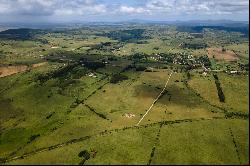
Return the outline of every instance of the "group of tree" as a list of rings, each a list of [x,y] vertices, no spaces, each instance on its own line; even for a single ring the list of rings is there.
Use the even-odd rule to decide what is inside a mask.
[[[115,74],[111,76],[110,83],[111,83],[115,84],[124,80],[127,80],[129,78],[125,75],[121,74]]]
[[[143,29],[130,29],[132,30],[128,30],[112,31],[104,35],[110,38],[115,40],[119,40],[121,42],[133,42],[131,43],[137,42],[142,39],[146,39],[145,38],[143,35],[143,34],[145,30]]]
[[[215,82],[217,89],[218,95],[220,102],[225,102],[225,97],[223,92],[221,86],[218,76],[215,74],[213,74],[214,80],[215,78]]]

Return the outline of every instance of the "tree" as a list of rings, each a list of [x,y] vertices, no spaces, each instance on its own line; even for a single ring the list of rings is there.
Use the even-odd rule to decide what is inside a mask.
[[[89,159],[90,157],[90,155],[88,151],[86,150],[82,151],[77,155],[80,157],[84,157],[82,158]]]
[[[86,150],[82,151],[78,154],[78,156],[83,158],[83,159],[79,164],[79,165],[83,165],[84,164],[86,160],[90,159],[90,153]]]

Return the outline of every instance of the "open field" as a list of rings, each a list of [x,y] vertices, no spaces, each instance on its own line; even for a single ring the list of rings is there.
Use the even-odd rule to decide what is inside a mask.
[[[69,29],[11,29],[0,32],[0,160],[0,164],[134,164],[249,164],[249,125],[249,62],[248,37],[230,31],[204,27],[202,32],[185,27],[165,25],[143,25],[101,26],[80,27]],[[227,49],[223,53],[221,47]]]
[[[245,164],[249,162],[249,159],[246,158],[244,154],[248,153],[249,149],[245,146],[249,137],[246,133],[243,137],[243,135],[239,134],[239,130],[247,132],[248,121],[230,120],[211,120],[213,121],[195,122],[184,124],[180,124],[163,126],[160,134],[159,141],[152,159],[152,164],[162,164],[166,163],[173,164],[202,164]],[[223,154],[227,151],[227,155]],[[242,129],[241,126],[246,126]]]
[[[238,54],[239,56],[245,58],[249,58],[249,47],[248,43],[243,43],[241,44],[234,44],[226,46],[226,48],[231,50]]]
[[[225,95],[225,103],[221,103],[218,96],[216,86],[214,82],[214,79],[212,75],[209,75],[205,77],[201,75],[197,74],[195,74],[189,82],[189,86],[193,89],[199,94],[206,100],[212,104],[219,106],[231,111],[248,113],[249,109],[248,107],[249,105],[249,85],[248,76],[244,75],[232,75],[221,73],[219,73],[218,76],[220,80],[221,84],[221,86]],[[242,104],[237,104],[240,103]]]
[[[234,120],[228,120],[218,119],[216,120],[205,120],[174,123],[172,124],[156,124],[151,126],[145,127],[127,129],[119,131],[114,131],[90,137],[78,142],[42,152],[9,162],[7,164],[43,164],[77,164],[81,162],[81,158],[78,157],[78,153],[84,150],[90,151],[95,151],[96,155],[87,160],[85,164],[149,164],[147,163],[158,164],[170,163],[173,164],[195,164],[199,163],[220,164],[246,164],[249,162],[245,155],[249,150],[247,146],[249,137],[247,134],[248,121]],[[227,155],[223,155],[225,151],[227,151]],[[246,132],[242,136],[242,132]],[[179,145],[181,142],[181,148]]]

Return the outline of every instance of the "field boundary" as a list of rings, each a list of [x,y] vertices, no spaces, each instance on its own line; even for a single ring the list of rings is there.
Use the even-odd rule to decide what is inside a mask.
[[[84,136],[79,138],[73,139],[54,145],[47,147],[40,148],[30,152],[27,152],[19,156],[14,156],[16,157],[10,156],[4,158],[0,158],[0,164],[1,164],[15,160],[22,159],[23,159],[30,156],[47,151],[48,151],[62,147],[72,144],[73,144],[87,140],[93,137],[102,136],[106,135],[111,134],[114,132],[118,132],[123,131],[130,129],[139,129],[143,128],[152,127],[156,125],[170,125],[184,123],[189,123],[193,122],[206,121],[218,119],[227,119],[223,117],[213,117],[215,118],[204,119],[206,118],[192,119],[187,119],[171,121],[162,121],[148,124],[144,125],[136,126],[137,125],[132,126],[114,129],[109,130],[105,130],[92,135]]]
[[[210,106],[215,108],[223,112],[220,112],[225,114],[225,118],[229,118],[234,119],[232,118],[241,119],[247,119],[249,118],[249,114],[241,112],[239,112],[231,108],[230,109],[228,108],[224,108],[211,103],[206,99],[199,94],[198,92],[188,85],[188,83],[189,79],[185,80],[184,84],[187,88],[188,89],[201,99],[202,101]]]
[[[234,145],[237,156],[238,159],[240,164],[241,164],[241,161],[238,148],[236,142],[231,128],[229,126],[230,136],[232,137],[232,141]]]
[[[83,106],[85,106],[92,112],[101,118],[107,120],[109,120],[104,114],[96,112],[95,109],[90,106],[86,104]]]
[[[150,158],[147,165],[151,165],[152,160],[154,156],[156,148],[159,142],[160,135],[163,124],[164,123],[161,123],[158,131],[155,139],[155,142],[150,155]]]

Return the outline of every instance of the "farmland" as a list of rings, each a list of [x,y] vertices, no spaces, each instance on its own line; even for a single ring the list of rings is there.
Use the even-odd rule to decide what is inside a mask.
[[[0,164],[131,164],[249,164],[249,54],[248,44],[249,37],[247,33],[215,27],[188,27],[172,25],[145,24],[127,25],[84,26],[75,28],[33,29],[22,28],[18,29],[7,29],[0,32]],[[153,103],[152,108],[138,125],[137,124]],[[167,88],[163,91],[165,84]]]

